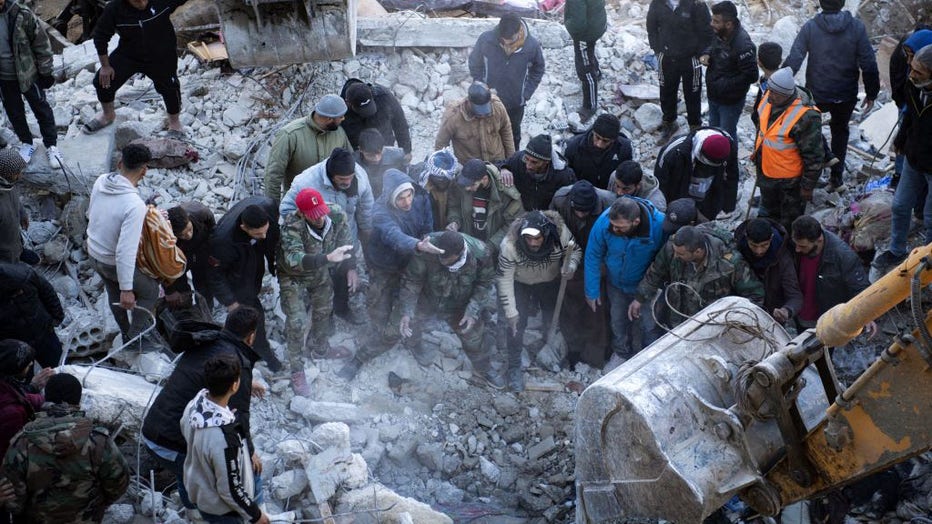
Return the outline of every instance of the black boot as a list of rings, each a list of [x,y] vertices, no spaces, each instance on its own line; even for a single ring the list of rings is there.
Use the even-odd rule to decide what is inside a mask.
[[[522,359],[523,345],[515,341],[509,341],[508,351],[507,372],[507,379],[508,387],[511,391],[520,392],[524,390],[525,384],[522,367]]]
[[[337,376],[343,380],[349,382],[353,380],[364,363],[359,359],[354,357],[337,372]]]

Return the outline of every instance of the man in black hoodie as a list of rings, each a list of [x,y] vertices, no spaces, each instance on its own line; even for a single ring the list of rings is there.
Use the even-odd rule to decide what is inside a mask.
[[[738,20],[736,6],[729,0],[725,0],[712,6],[712,20],[711,25],[715,35],[711,45],[700,58],[700,62],[708,66],[706,77],[707,94],[709,102],[709,125],[722,128],[733,137],[737,137],[737,124],[745,104],[745,99],[750,87],[757,79],[758,70],[755,45]]]
[[[341,125],[354,149],[360,149],[360,135],[363,130],[373,128],[379,131],[387,145],[397,145],[404,150],[406,162],[410,162],[412,147],[408,123],[403,110],[397,99],[386,87],[376,84],[368,84],[354,77],[345,83],[341,91],[341,96],[346,103],[348,109]]]
[[[275,200],[264,196],[252,196],[237,203],[221,219],[211,235],[209,242],[209,283],[215,298],[231,312],[241,305],[247,305],[263,311],[259,296],[267,262],[269,273],[275,275],[275,251],[280,239],[280,229],[278,223],[278,207]],[[281,369],[282,365],[271,349],[266,336],[264,315],[260,315],[255,349],[267,363],[272,372]]]
[[[572,168],[578,179],[587,180],[595,187],[601,189],[607,189],[613,174],[617,167],[624,161],[632,160],[632,149],[631,142],[625,134],[621,132],[620,123],[616,116],[606,113],[598,116],[589,130],[571,137],[566,143],[565,155],[568,166]]]
[[[507,186],[514,185],[519,191],[525,211],[547,210],[558,189],[574,183],[576,179],[573,169],[567,166],[562,156],[552,148],[551,136],[541,134],[531,139],[525,149],[514,154],[500,167],[503,183]]]
[[[659,65],[660,96],[663,119],[662,135],[659,143],[664,143],[676,132],[677,92],[682,79],[687,115],[687,121],[692,129],[701,125],[701,95],[702,75],[699,57],[712,41],[711,16],[706,3],[696,0],[651,0],[646,20],[649,45],[657,56]]]
[[[783,65],[797,73],[807,55],[806,87],[811,91],[815,102],[821,112],[830,114],[831,150],[839,162],[831,167],[830,185],[834,191],[843,186],[843,175],[849,136],[849,123],[857,102],[859,77],[863,79],[866,95],[860,110],[865,114],[870,111],[879,92],[879,72],[874,53],[864,24],[842,9],[846,0],[820,0],[822,12],[804,24],[796,38]]]
[[[536,38],[530,34],[528,25],[518,16],[512,13],[507,13],[501,18],[497,27],[480,35],[468,59],[470,73],[475,81],[484,83],[495,90],[507,112],[511,123],[515,149],[520,148],[521,136],[520,127],[523,119],[525,104],[535,92],[543,77],[545,70],[545,63],[541,45]]]
[[[177,74],[176,34],[169,16],[187,0],[110,0],[96,23],[93,39],[101,66],[93,81],[103,111],[85,124],[83,130],[87,133],[93,133],[111,124],[115,120],[114,102],[116,91],[136,73],[142,73],[152,80],[156,90],[163,98],[168,116],[168,129],[180,134],[183,129],[180,121],[181,97],[180,84]],[[115,51],[108,56],[108,45],[114,34],[119,35],[119,43]]]
[[[235,356],[240,362],[241,373],[239,390],[230,400],[230,407],[235,413],[246,434],[250,435],[250,401],[255,387],[257,395],[265,394],[259,383],[253,383],[253,367],[260,357],[254,352],[254,344],[257,340],[257,331],[263,316],[261,311],[243,305],[230,313],[222,330],[213,324],[197,323],[188,327],[197,331],[197,341],[182,347],[174,346],[173,350],[182,353],[171,374],[152,404],[144,419],[142,429],[143,441],[149,451],[161,465],[176,475],[178,481],[179,495],[185,507],[193,508],[183,484],[183,468],[187,447],[180,428],[179,422],[187,404],[205,385],[204,364],[214,356],[225,354]]]
[[[54,326],[61,324],[65,315],[61,302],[55,290],[48,281],[31,267],[21,262],[13,263],[0,262],[0,318],[5,319],[0,325],[0,339],[16,339],[27,343],[36,350],[36,359],[43,368],[57,366],[61,357],[62,345],[54,330]]]

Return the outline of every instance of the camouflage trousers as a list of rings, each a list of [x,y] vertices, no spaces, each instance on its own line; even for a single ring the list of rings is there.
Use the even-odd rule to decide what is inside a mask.
[[[805,213],[806,203],[800,193],[801,177],[786,179],[772,179],[758,173],[758,183],[761,193],[760,205],[757,216],[761,218],[769,218],[781,224],[787,231],[791,231],[791,225],[794,220]]]
[[[369,286],[367,292],[366,303],[371,323],[366,343],[362,345],[356,355],[358,359],[365,362],[375,358],[389,349],[401,339],[399,326],[402,315],[398,302],[401,282],[401,272],[385,271],[370,267],[369,276]]]
[[[286,317],[285,326],[285,333],[288,358],[292,371],[302,370],[304,366],[304,344],[308,322],[308,309],[311,310],[310,342],[313,348],[323,352],[327,343],[327,339],[333,332],[333,322],[332,317],[334,292],[329,274],[324,273],[324,278],[298,278],[282,275],[278,276],[280,291],[281,308]]]

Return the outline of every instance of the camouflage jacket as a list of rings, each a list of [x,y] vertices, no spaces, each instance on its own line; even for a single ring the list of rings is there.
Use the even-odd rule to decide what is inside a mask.
[[[416,254],[408,264],[403,273],[400,295],[403,315],[413,318],[419,298],[429,301],[428,307],[439,315],[450,315],[462,312],[478,319],[482,311],[494,311],[496,307],[492,286],[496,273],[495,263],[485,243],[471,236],[463,235],[468,253],[465,265],[458,272],[452,272],[439,262],[439,257],[434,255]],[[430,238],[435,242],[441,233],[431,233]]]
[[[286,215],[282,226],[278,257],[278,274],[286,277],[317,280],[330,277],[327,270],[331,264],[325,256],[340,246],[353,244],[346,215],[340,206],[328,203],[330,210],[329,219],[322,233],[318,234],[303,217],[296,212]],[[343,263],[348,263],[355,267],[355,262],[351,259]]]
[[[12,51],[15,65],[18,84],[21,92],[25,93],[32,87],[39,75],[51,76],[53,65],[53,53],[48,36],[42,28],[38,16],[29,9],[10,0],[7,4],[7,17],[9,21],[10,47]]]
[[[81,411],[53,404],[48,412],[40,413],[37,419],[27,424],[13,440],[4,461],[4,474],[13,486],[15,498],[8,506],[13,514],[21,513],[27,522],[42,523],[60,522],[79,523],[100,522],[107,507],[121,497],[127,488],[129,479],[127,462],[104,428],[96,427]]]
[[[738,252],[728,246],[718,237],[711,234],[706,234],[706,261],[704,267],[698,267],[692,263],[688,263],[674,257],[662,258],[658,255],[649,268],[638,288],[637,297],[640,302],[646,302],[653,298],[657,291],[666,287],[666,291],[658,300],[662,308],[666,308],[668,304],[684,315],[691,316],[718,299],[732,295],[738,295],[749,299],[759,306],[763,306],[764,290],[763,285],[754,275],[750,268]],[[683,322],[686,318],[673,311],[669,311],[670,328]]]

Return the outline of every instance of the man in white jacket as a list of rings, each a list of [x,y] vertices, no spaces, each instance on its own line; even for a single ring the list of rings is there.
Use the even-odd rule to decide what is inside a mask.
[[[181,430],[187,444],[187,453],[184,463],[184,482],[191,500],[197,507],[203,518],[209,522],[245,522],[269,524],[269,516],[261,510],[255,498],[255,473],[261,472],[261,462],[254,471],[248,444],[249,436],[243,429],[228,406],[231,397],[239,390],[241,372],[239,359],[232,355],[225,354],[212,357],[203,365],[207,388],[200,391],[187,405],[180,421]]]
[[[159,281],[142,273],[136,266],[137,253],[146,213],[146,204],[139,195],[138,186],[147,172],[147,164],[151,159],[151,152],[144,145],[128,145],[122,151],[122,157],[118,165],[118,171],[102,175],[97,179],[92,190],[88,209],[87,248],[96,270],[104,282],[112,312],[121,331],[123,341],[127,342],[147,328],[151,321],[148,315],[137,311],[130,322],[128,312],[138,307],[153,311],[159,292]]]

